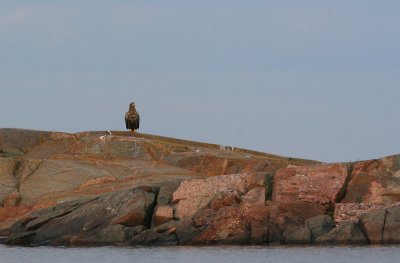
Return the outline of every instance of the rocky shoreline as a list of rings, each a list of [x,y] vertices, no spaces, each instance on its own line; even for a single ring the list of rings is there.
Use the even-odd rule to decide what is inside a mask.
[[[14,129],[0,129],[0,236],[5,237],[5,243],[12,245],[57,245],[72,246],[101,245],[158,245],[249,244],[391,244],[400,243],[400,155],[360,162],[327,164],[315,161],[284,157],[242,149],[144,134],[114,131],[110,132],[83,132],[75,134]]]

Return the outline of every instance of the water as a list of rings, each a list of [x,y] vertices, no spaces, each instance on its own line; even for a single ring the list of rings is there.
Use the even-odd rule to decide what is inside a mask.
[[[112,262],[112,263],[153,262],[161,263],[168,262],[181,263],[220,262],[226,263],[249,262],[254,263],[258,262],[285,263],[303,262],[306,263],[341,263],[345,262],[354,263],[389,263],[398,262],[400,258],[400,246],[349,246],[327,247],[293,246],[242,246],[238,247],[232,246],[202,247],[123,247],[69,248],[35,247],[37,248],[21,247],[11,247],[0,245],[0,263],[70,263],[83,262],[87,263]]]

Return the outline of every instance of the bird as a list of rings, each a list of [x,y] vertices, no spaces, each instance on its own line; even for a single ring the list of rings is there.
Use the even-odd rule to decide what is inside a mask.
[[[139,129],[140,118],[139,114],[136,110],[135,106],[135,102],[131,102],[129,106],[129,110],[126,112],[125,117],[126,129],[130,129],[133,132],[135,132],[135,130]]]

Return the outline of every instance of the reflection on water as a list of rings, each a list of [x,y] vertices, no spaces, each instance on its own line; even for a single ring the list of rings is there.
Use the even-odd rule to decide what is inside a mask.
[[[83,262],[87,263],[110,262],[114,263],[151,262],[156,262],[160,263],[167,262],[205,262],[209,263],[218,262],[228,263],[245,262],[249,262],[253,263],[258,262],[288,263],[286,262],[324,263],[336,262],[389,263],[397,262],[400,258],[400,246],[347,246],[329,247],[321,246],[317,247],[303,246],[239,246],[189,247],[122,247],[70,248],[36,247],[37,248],[23,247],[11,247],[0,245],[0,263],[68,263]]]

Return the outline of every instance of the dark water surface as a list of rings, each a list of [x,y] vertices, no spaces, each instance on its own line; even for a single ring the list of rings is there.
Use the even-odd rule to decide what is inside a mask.
[[[134,247],[130,248],[110,247],[82,248],[27,247],[11,247],[0,245],[0,263],[68,263],[83,262],[87,263],[108,262],[116,263],[147,262],[155,262],[159,263],[168,262],[185,262],[189,263],[205,262],[209,263],[220,262],[225,263],[248,262],[264,262],[279,263],[284,262],[291,263],[295,262],[314,263],[327,263],[334,262],[391,263],[400,262],[400,246],[364,246],[360,247],[354,246],[323,247],[297,246],[239,246],[197,247]]]

